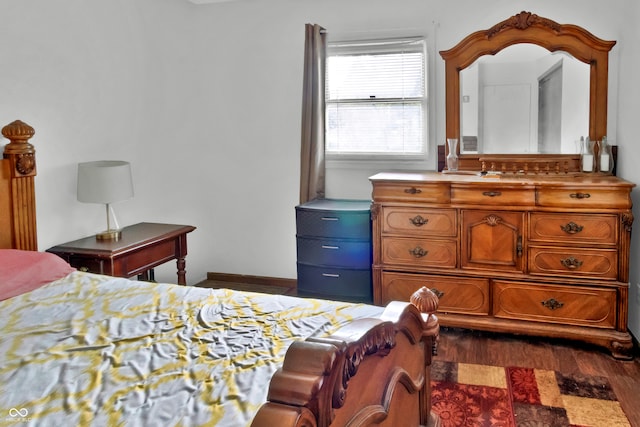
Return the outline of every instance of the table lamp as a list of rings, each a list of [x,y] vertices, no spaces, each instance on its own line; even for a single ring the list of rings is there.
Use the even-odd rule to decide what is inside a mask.
[[[132,198],[134,194],[130,163],[123,161],[102,161],[84,162],[78,164],[77,191],[77,200],[86,203],[102,203],[106,204],[107,230],[95,235],[97,240],[119,240],[123,232],[118,227],[116,218],[110,204]],[[117,228],[111,228],[111,215]]]

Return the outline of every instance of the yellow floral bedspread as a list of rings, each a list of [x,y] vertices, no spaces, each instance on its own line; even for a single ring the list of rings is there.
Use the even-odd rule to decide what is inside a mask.
[[[364,305],[232,291],[147,283],[74,271],[65,278],[24,295],[0,302],[0,426],[247,426],[266,397],[269,380],[282,361],[287,348],[293,340],[330,333],[356,317],[378,317],[382,308]]]

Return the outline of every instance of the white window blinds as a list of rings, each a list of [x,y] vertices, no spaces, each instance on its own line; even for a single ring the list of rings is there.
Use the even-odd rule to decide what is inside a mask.
[[[425,39],[395,39],[389,40],[352,43],[330,44],[327,61],[326,86],[326,150],[328,154],[403,155],[415,155],[425,152],[426,87],[425,82]]]

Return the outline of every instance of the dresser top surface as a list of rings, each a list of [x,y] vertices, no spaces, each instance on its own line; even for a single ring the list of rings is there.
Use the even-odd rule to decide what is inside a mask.
[[[118,240],[97,240],[95,235],[61,244],[48,249],[49,252],[58,253],[72,252],[77,253],[106,254],[112,255],[124,253],[158,241],[165,241],[192,232],[195,228],[195,226],[175,224],[151,223],[139,223],[122,228],[122,237]]]
[[[408,182],[459,183],[485,185],[513,185],[526,186],[533,185],[566,186],[584,185],[595,186],[606,186],[635,187],[635,184],[612,175],[588,174],[548,174],[540,173],[492,175],[480,175],[479,173],[466,171],[446,173],[432,171],[418,172],[381,172],[369,178],[371,182]]]

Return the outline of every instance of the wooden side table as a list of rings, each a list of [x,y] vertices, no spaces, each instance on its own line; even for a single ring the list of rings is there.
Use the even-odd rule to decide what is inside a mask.
[[[151,223],[139,223],[122,229],[122,238],[117,241],[101,241],[92,236],[66,243],[47,249],[47,251],[55,254],[66,260],[73,267],[83,271],[122,277],[128,277],[138,276],[144,280],[153,280],[153,268],[173,259],[177,259],[177,284],[186,285],[185,271],[187,250],[187,233],[193,231],[196,227],[186,225]]]

